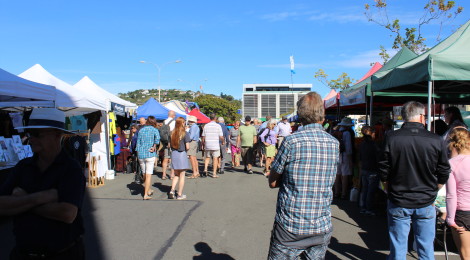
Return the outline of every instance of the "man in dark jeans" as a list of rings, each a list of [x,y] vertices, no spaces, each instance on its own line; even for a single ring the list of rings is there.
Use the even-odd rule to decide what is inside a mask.
[[[408,251],[407,244],[411,223],[413,228],[419,259],[434,259],[434,245],[436,214],[433,204],[436,198],[438,190],[445,184],[449,176],[450,170],[447,154],[447,148],[441,137],[426,130],[424,126],[426,120],[424,105],[418,102],[411,101],[404,104],[401,114],[405,122],[400,129],[389,133],[386,138],[383,155],[379,162],[379,174],[388,192],[388,225],[390,241],[390,254],[387,259],[405,259]]]
[[[0,188],[0,216],[13,216],[13,229],[16,239],[16,245],[11,254],[11,259],[85,259],[84,245],[81,238],[84,232],[81,210],[85,189],[85,179],[82,169],[77,161],[68,156],[61,146],[61,140],[64,132],[65,122],[65,114],[61,111],[51,108],[35,108],[29,119],[28,126],[23,127],[26,131],[34,156],[22,160],[15,166],[5,182]]]

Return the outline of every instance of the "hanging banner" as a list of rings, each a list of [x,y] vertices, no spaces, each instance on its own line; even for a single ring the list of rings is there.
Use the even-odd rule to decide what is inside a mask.
[[[111,111],[118,115],[123,116],[125,116],[125,107],[123,105],[112,102],[111,103]]]
[[[348,89],[348,91],[342,92],[342,96],[340,101],[340,105],[343,106],[349,106],[359,104],[365,104],[366,102],[366,89],[367,85],[364,85],[360,87],[352,90]]]

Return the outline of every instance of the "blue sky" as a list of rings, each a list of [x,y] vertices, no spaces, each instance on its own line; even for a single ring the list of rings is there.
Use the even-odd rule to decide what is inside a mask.
[[[180,59],[181,63],[164,65],[161,69],[161,89],[173,88],[197,91],[202,84],[205,93],[218,94],[222,92],[241,99],[242,84],[255,83],[290,83],[289,56],[294,55],[296,66],[296,73],[293,78],[294,83],[312,83],[314,90],[324,96],[329,90],[313,77],[315,72],[321,68],[334,79],[344,71],[357,81],[369,70],[371,62],[381,61],[377,54],[381,44],[390,49],[392,40],[386,30],[367,20],[364,15],[364,3],[372,1],[343,0],[327,1],[297,0],[287,1],[272,0],[268,1],[185,1],[165,1],[153,0],[131,1],[32,1],[0,0],[0,68],[18,74],[38,63],[55,76],[71,84],[75,84],[84,76],[88,76],[101,87],[113,93],[125,92],[140,89],[157,88],[157,69],[150,64],[140,64],[141,59],[161,65]],[[425,1],[394,0],[389,3],[390,16],[399,18],[404,26],[414,24],[421,15]],[[452,24],[443,28],[442,36],[446,37],[459,26],[470,18],[470,3],[466,0],[458,0],[457,3],[466,9]],[[434,46],[439,25],[426,26],[424,32],[428,46]]]

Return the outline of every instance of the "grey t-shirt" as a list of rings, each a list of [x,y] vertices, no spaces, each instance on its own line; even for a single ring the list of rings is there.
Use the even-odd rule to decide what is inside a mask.
[[[231,145],[232,145],[236,146],[237,144],[237,139],[239,135],[239,129],[232,128],[229,130],[230,134],[230,141]]]
[[[192,142],[191,141],[190,135],[186,132],[185,135],[181,141],[180,139],[179,148],[178,147],[177,151],[180,152],[186,151],[186,143]],[[170,137],[170,145],[171,143],[171,135]],[[177,150],[172,148],[171,148],[171,150]]]

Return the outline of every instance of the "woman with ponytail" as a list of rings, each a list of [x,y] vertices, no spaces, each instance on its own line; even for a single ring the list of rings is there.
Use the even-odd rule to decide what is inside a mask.
[[[449,149],[451,152],[452,157],[449,161],[452,170],[446,185],[446,199],[447,215],[446,220],[448,224],[452,229],[452,234],[455,242],[460,254],[461,259],[470,259],[470,132],[463,127],[458,126],[453,129],[449,136]]]
[[[179,116],[176,120],[175,127],[170,136],[171,158],[172,158],[171,162],[172,168],[173,170],[174,168],[175,176],[172,180],[172,185],[171,190],[169,193],[169,199],[184,199],[187,197],[183,193],[184,184],[185,180],[185,171],[190,168],[187,153],[188,148],[189,150],[189,144],[191,141],[190,135],[185,131],[185,119]],[[178,183],[178,192],[175,191],[176,186]]]

